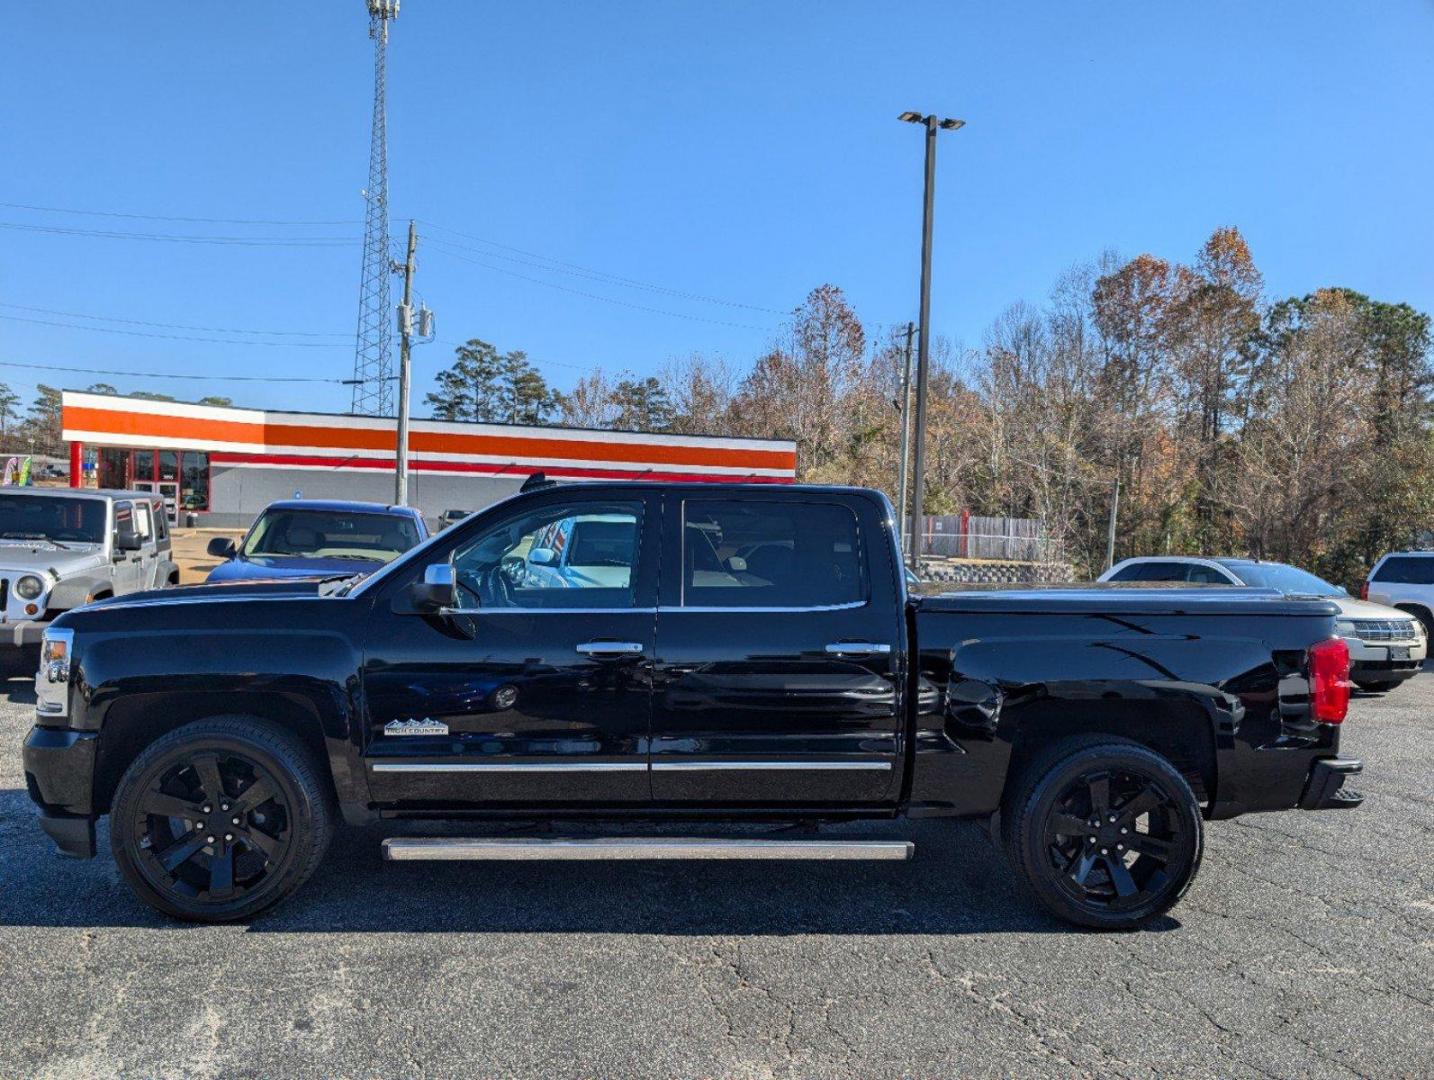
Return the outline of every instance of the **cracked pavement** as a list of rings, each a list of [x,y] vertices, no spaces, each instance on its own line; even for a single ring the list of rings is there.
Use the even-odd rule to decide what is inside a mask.
[[[402,826],[340,833],[315,879],[280,909],[245,926],[201,927],[172,924],[130,898],[107,853],[82,863],[52,857],[25,793],[19,754],[33,699],[22,681],[0,685],[0,1075],[48,1077],[893,1077],[1428,1077],[1434,1013],[1434,673],[1387,695],[1356,697],[1344,735],[1345,754],[1364,758],[1366,804],[1356,812],[1283,813],[1212,824],[1200,877],[1173,915],[1144,933],[1103,935],[1074,931],[1042,914],[1017,887],[979,826],[936,821],[864,827],[863,834],[910,836],[917,854],[910,864],[383,864],[378,841]]]

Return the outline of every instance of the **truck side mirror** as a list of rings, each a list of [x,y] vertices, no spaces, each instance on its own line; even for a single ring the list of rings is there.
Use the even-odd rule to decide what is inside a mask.
[[[115,550],[122,552],[131,552],[141,550],[143,542],[138,532],[131,528],[121,527],[116,529],[114,539]]]
[[[530,564],[540,566],[548,566],[552,565],[557,561],[556,556],[556,552],[549,548],[534,548],[528,553],[527,560]]]
[[[235,542],[231,539],[224,537],[214,537],[208,542],[207,549],[208,555],[224,559],[233,559],[237,553]]]
[[[447,563],[427,565],[422,580],[410,585],[409,596],[414,610],[421,613],[435,613],[455,606],[455,577],[452,565]]]

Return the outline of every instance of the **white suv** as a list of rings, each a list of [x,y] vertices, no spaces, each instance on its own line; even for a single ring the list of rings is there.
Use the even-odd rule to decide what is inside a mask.
[[[1350,650],[1351,680],[1364,691],[1387,691],[1420,672],[1426,657],[1428,634],[1420,612],[1386,606],[1382,596],[1354,599],[1344,589],[1288,564],[1246,559],[1167,556],[1134,558],[1118,563],[1099,577],[1100,582],[1186,582],[1193,585],[1221,585],[1269,588],[1290,596],[1314,596],[1333,600],[1341,610],[1335,628]],[[1427,607],[1420,609],[1425,615],[1434,610],[1434,584],[1425,587]],[[1434,553],[1427,553],[1426,577],[1434,583]]]
[[[1434,632],[1434,551],[1390,552],[1376,562],[1361,589],[1360,596],[1365,599],[1398,608],[1415,616],[1421,621],[1427,633]]]

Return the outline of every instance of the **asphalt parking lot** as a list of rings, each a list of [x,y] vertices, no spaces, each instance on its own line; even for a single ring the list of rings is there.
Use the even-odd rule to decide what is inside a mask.
[[[382,864],[378,829],[340,835],[315,880],[285,906],[248,926],[196,927],[169,923],[130,898],[108,856],[82,863],[52,857],[24,792],[19,753],[33,698],[23,681],[0,686],[0,1076],[291,1077],[381,1076],[792,1077],[1116,1076],[1428,1077],[1434,1033],[1434,672],[1387,696],[1357,698],[1346,726],[1346,752],[1365,758],[1367,803],[1357,812],[1266,815],[1211,826],[1202,875],[1174,915],[1146,933],[1109,935],[1074,932],[1041,914],[1013,884],[981,828],[927,822],[902,830],[918,843],[915,862],[872,866],[779,864]]]

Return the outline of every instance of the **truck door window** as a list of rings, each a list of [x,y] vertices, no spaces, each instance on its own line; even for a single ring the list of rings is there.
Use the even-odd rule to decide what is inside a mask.
[[[484,531],[478,538],[457,550],[453,560],[461,607],[540,609],[587,608],[629,608],[635,606],[635,581],[642,517],[641,503],[592,503],[555,506],[520,514]]]
[[[682,604],[687,607],[812,608],[862,603],[867,597],[856,516],[846,507],[837,503],[690,500],[684,506]]]

